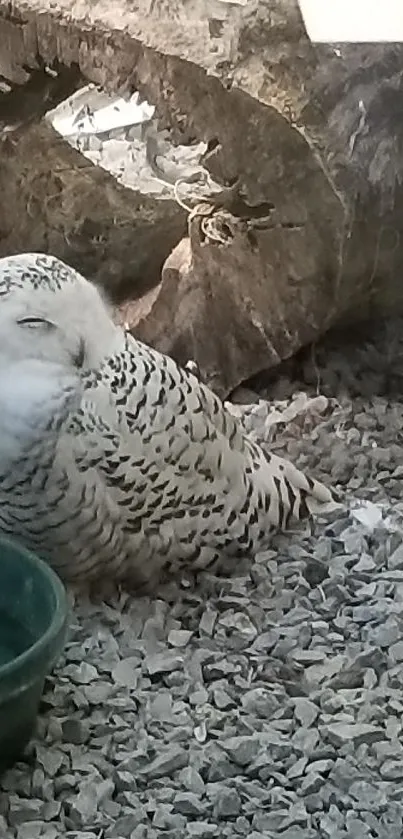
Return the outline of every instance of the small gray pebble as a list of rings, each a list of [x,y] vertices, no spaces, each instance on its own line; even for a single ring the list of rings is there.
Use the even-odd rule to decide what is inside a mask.
[[[44,802],[35,798],[29,799],[21,798],[11,793],[8,797],[8,818],[11,825],[17,827],[26,822],[38,821],[38,817],[41,818],[43,812]]]
[[[319,792],[323,785],[324,784],[324,780],[322,776],[313,772],[308,772],[308,774],[304,777],[300,786],[301,794],[305,796],[306,795],[311,795]]]
[[[97,679],[98,675],[97,669],[92,665],[87,662],[83,661],[78,665],[68,665],[65,669],[65,673],[72,681],[78,685],[87,685]]]
[[[150,839],[150,834],[149,830],[146,825],[138,824],[130,834],[130,839]]]
[[[388,652],[393,661],[397,663],[403,662],[403,640],[399,640],[391,645]]]
[[[211,636],[213,635],[214,628],[218,617],[218,613],[212,609],[207,609],[203,614],[200,620],[199,625],[199,632],[206,635]]]
[[[186,829],[188,837],[193,837],[193,839],[211,839],[211,837],[217,836],[217,825],[204,821],[195,821],[193,822],[189,822]]]
[[[214,817],[219,820],[224,820],[230,817],[234,817],[240,814],[242,805],[240,797],[236,790],[223,788],[218,793],[214,804],[213,813]]]
[[[383,779],[388,781],[392,781],[403,780],[403,759],[397,760],[390,759],[385,761],[380,768],[380,774]]]
[[[166,673],[170,673],[179,669],[182,669],[183,665],[183,659],[179,656],[168,652],[164,653],[158,653],[153,655],[147,656],[145,664],[146,671],[151,675]]]
[[[200,774],[194,766],[186,766],[178,775],[178,779],[180,783],[193,793],[200,796],[204,795],[205,788],[205,784]]]
[[[40,821],[33,821],[23,824],[19,825],[17,829],[17,839],[38,839],[43,835],[42,831],[43,831],[44,824],[42,820]]]
[[[129,657],[119,661],[112,670],[112,678],[117,683],[132,689],[136,689],[139,683],[141,673],[140,666],[140,660],[136,657]]]
[[[213,689],[213,694],[214,702],[217,708],[224,710],[234,706],[236,704],[224,689],[220,688],[215,688],[217,689]]]
[[[179,746],[172,745],[171,747],[166,747],[161,754],[142,769],[141,772],[150,779],[156,779],[166,776],[170,777],[176,771],[184,768],[188,763],[188,755],[186,751]]]
[[[82,745],[88,741],[90,734],[88,724],[82,720],[70,718],[63,721],[62,724],[63,741],[77,745]]]
[[[255,688],[248,691],[242,696],[242,705],[246,712],[265,719],[271,718],[274,713],[279,709],[279,701],[271,692],[264,688]]]
[[[340,722],[341,723],[333,723],[327,726],[323,726],[323,730],[332,743],[337,747],[343,745],[353,743],[356,748],[363,743],[370,744],[384,739],[384,733],[381,728],[371,724],[362,723],[352,724]]]
[[[192,817],[201,817],[205,812],[205,807],[201,802],[199,798],[195,793],[189,791],[187,792],[181,792],[176,795],[173,802],[175,811],[180,813],[183,815]]]
[[[172,646],[178,648],[186,647],[193,635],[193,632],[188,630],[171,630],[168,635],[168,643]]]
[[[309,728],[314,723],[319,713],[319,709],[313,702],[305,698],[299,697],[294,700],[294,715],[302,727]]]
[[[246,766],[251,763],[258,754],[261,747],[261,743],[257,737],[249,736],[236,736],[220,742],[220,746],[224,749],[230,758],[233,761],[240,766]]]

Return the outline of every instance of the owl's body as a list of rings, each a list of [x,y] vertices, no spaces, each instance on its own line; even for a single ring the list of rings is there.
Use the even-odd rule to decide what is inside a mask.
[[[28,254],[0,260],[0,531],[12,535],[46,559],[69,582],[110,579],[129,582],[134,587],[157,579],[163,570],[174,572],[185,564],[197,569],[216,566],[221,557],[252,553],[267,546],[274,528],[283,528],[333,498],[328,488],[308,478],[286,461],[266,453],[247,437],[240,425],[208,388],[169,358],[139,342],[114,324],[96,288],[54,257]]]

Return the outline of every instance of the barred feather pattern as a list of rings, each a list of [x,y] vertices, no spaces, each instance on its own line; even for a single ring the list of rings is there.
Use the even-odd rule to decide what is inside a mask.
[[[164,571],[175,574],[186,565],[194,569],[216,568],[223,556],[238,557],[267,547],[273,530],[284,529],[333,499],[331,490],[303,474],[289,462],[262,449],[246,435],[241,426],[212,391],[168,357],[138,341],[115,324],[97,289],[71,268],[50,255],[28,254],[0,259],[0,329],[3,337],[0,349],[0,530],[20,540],[48,561],[67,582],[80,583],[110,579],[138,588],[155,583]],[[74,311],[80,312],[79,324],[73,323]]]

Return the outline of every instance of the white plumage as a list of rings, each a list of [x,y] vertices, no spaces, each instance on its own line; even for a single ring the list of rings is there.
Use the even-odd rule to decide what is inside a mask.
[[[19,539],[46,559],[68,583],[112,579],[137,587],[156,580],[163,570],[174,572],[186,562],[194,568],[215,567],[222,555],[237,556],[266,547],[273,529],[282,528],[333,499],[329,488],[310,479],[285,460],[265,452],[247,437],[240,425],[208,388],[169,358],[139,342],[115,324],[98,290],[78,273],[52,256],[26,254],[0,259],[0,530]]]

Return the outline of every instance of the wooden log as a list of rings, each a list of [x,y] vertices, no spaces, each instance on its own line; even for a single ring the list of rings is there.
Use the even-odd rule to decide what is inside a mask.
[[[307,38],[297,0],[255,0],[251,2],[212,0],[142,0],[113,3],[55,0],[52,4],[33,0],[0,2],[0,72],[7,78],[23,81],[27,68],[36,68],[41,62],[78,67],[85,77],[115,90],[139,90],[157,107],[162,123],[172,127],[177,141],[204,140],[209,144],[204,163],[223,188],[220,198],[208,211],[193,216],[185,264],[169,263],[149,305],[143,301],[130,309],[136,332],[163,349],[197,360],[203,376],[225,395],[242,380],[287,356],[334,325],[403,309],[403,247],[401,234],[403,213],[403,125],[400,114],[403,45],[312,45]],[[200,304],[186,308],[184,293],[196,289]],[[217,312],[219,302],[230,301],[227,318]]]
[[[160,198],[143,190],[127,188],[104,169],[95,165],[66,142],[43,117],[46,112],[76,89],[80,82],[78,73],[60,72],[56,79],[36,70],[27,84],[6,94],[0,94],[0,192],[4,199],[0,203],[0,256],[21,251],[46,251],[52,253],[81,271],[104,288],[114,300],[139,297],[159,281],[164,261],[186,230],[186,213],[174,199]]]

